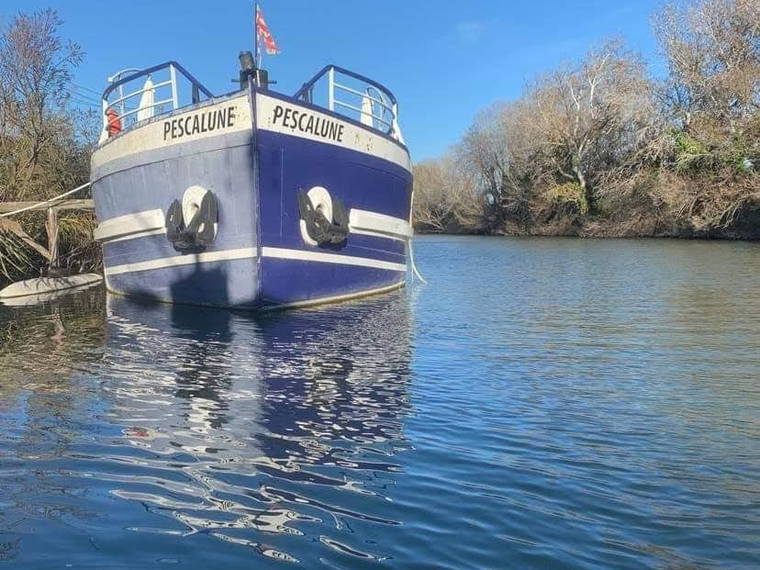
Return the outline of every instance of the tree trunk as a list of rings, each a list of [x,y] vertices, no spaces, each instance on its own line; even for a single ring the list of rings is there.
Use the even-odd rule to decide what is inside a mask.
[[[591,190],[588,184],[585,176],[581,168],[576,165],[573,170],[577,178],[581,191],[581,197],[582,203],[581,208],[584,215],[590,211],[592,206],[592,199]]]

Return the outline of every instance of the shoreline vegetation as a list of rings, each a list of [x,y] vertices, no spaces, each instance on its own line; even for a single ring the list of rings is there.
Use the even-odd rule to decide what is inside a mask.
[[[27,202],[44,201],[85,183],[89,178],[89,159],[98,131],[95,95],[73,84],[73,73],[84,57],[78,44],[62,39],[58,32],[62,22],[54,10],[47,9],[15,16],[0,32],[0,202]],[[91,235],[96,223],[93,213],[68,210],[58,215],[58,266],[50,268],[45,257],[29,243],[47,244],[46,211],[29,211],[12,217],[0,217],[0,286],[8,282],[36,276],[46,272],[71,272],[92,271],[100,268],[100,248]],[[77,198],[90,198],[89,194],[81,192]]]
[[[607,237],[651,237],[760,239],[760,0],[698,0],[667,4],[653,15],[652,24],[667,71],[664,77],[653,77],[640,55],[626,48],[622,41],[610,41],[589,52],[582,60],[545,73],[528,83],[520,99],[495,104],[481,112],[459,142],[445,156],[414,165],[414,226],[421,233]]]
[[[528,84],[519,100],[494,104],[481,112],[459,142],[443,157],[414,165],[414,227],[421,233],[611,237],[645,237],[652,236],[760,239],[760,0],[695,0],[666,5],[653,16],[653,25],[668,72],[663,78],[653,78],[642,58],[619,41],[609,41],[579,61],[542,74]],[[0,202],[43,201],[84,183],[89,179],[89,158],[100,129],[97,93],[72,81],[84,55],[79,45],[60,36],[61,19],[53,9],[18,14],[0,30]],[[0,220],[0,284],[52,272],[98,271],[102,252],[91,236],[96,223],[93,213],[69,211],[59,217],[58,267],[49,268],[45,257],[29,242],[46,243],[45,211],[35,211]]]

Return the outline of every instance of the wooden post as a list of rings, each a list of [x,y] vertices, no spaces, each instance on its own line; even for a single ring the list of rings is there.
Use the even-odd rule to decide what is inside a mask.
[[[49,268],[53,269],[58,265],[58,226],[57,213],[55,208],[47,208],[47,215],[46,228],[48,240],[48,249],[50,253],[49,262]]]
[[[58,247],[59,227],[56,213],[60,210],[94,210],[94,203],[92,199],[70,199],[55,202],[55,206],[50,206],[51,201],[35,202],[0,202],[0,214],[16,213],[19,209],[27,209],[27,211],[47,210],[46,230],[48,241],[48,249],[37,243],[24,231],[18,222],[7,217],[0,216],[0,232],[7,231],[15,234],[28,246],[34,249],[48,261],[50,269],[58,266]]]

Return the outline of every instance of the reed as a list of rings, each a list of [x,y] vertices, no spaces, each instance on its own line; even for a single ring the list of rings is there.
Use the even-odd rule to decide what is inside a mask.
[[[39,260],[35,259],[34,252],[25,244],[12,232],[3,230],[3,224],[0,222],[0,276],[7,281],[13,281],[28,276],[34,272],[39,265]]]

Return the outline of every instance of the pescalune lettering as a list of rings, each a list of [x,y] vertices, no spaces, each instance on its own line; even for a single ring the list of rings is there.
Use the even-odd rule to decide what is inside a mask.
[[[344,125],[330,119],[320,117],[306,111],[301,111],[277,105],[273,111],[273,126],[279,124],[286,128],[296,129],[302,132],[307,133],[329,139],[338,142],[342,142],[344,133]]]
[[[209,132],[234,126],[236,106],[230,106],[225,108],[207,111],[184,117],[166,120],[163,126],[163,135],[164,141],[173,140],[192,135]]]

